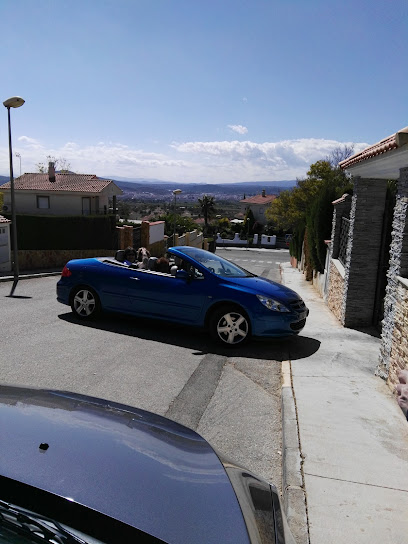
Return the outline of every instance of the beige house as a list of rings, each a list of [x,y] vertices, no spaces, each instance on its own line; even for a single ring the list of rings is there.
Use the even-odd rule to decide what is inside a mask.
[[[68,173],[55,173],[53,163],[50,163],[48,173],[28,173],[16,178],[14,182],[16,209],[16,213],[22,214],[61,215],[84,215],[109,213],[109,199],[115,199],[124,192],[111,180],[100,179],[96,175]],[[11,213],[11,198],[10,181],[0,186],[0,191],[4,196],[4,212]]]
[[[240,203],[244,214],[250,209],[252,210],[255,220],[262,224],[266,224],[267,220],[265,214],[266,209],[267,209],[272,201],[277,198],[277,195],[267,195],[264,189],[261,194],[251,197],[240,200]]]

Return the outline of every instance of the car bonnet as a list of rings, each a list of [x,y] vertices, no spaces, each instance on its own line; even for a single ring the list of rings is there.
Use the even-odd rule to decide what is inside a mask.
[[[296,300],[300,299],[300,296],[293,290],[285,286],[271,280],[257,276],[253,276],[249,277],[240,278],[236,277],[221,277],[220,279],[226,284],[231,284],[240,288],[246,291],[250,291],[254,293],[272,297],[277,297],[281,302]]]
[[[218,543],[249,543],[248,534],[236,496],[222,464],[209,444],[195,432],[169,420],[146,411],[102,400],[70,393],[0,386],[0,419],[2,442],[0,474],[58,495],[98,511],[167,541],[173,542]]]

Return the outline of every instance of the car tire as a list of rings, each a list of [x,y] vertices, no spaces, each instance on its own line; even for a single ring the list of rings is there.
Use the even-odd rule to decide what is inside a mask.
[[[71,297],[71,308],[73,313],[80,319],[92,319],[96,317],[100,314],[101,308],[99,298],[93,289],[87,286],[78,286],[73,290]]]
[[[250,321],[246,313],[239,306],[223,306],[214,311],[209,320],[209,331],[212,338],[218,343],[227,347],[235,347],[244,345],[248,342],[251,336],[251,330]]]

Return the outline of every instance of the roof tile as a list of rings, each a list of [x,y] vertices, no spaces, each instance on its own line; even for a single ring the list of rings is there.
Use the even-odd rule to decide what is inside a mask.
[[[268,204],[278,197],[276,196],[278,195],[268,195],[262,196],[262,194],[240,200],[241,203],[250,204]]]
[[[14,180],[14,186],[15,190],[33,190],[42,191],[65,192],[65,191],[76,192],[99,193],[114,180],[99,179],[96,175],[67,173],[67,174],[56,173],[56,181],[50,183],[48,173],[26,173]],[[10,189],[10,181],[0,186],[0,189]]]
[[[379,142],[363,150],[340,162],[339,165],[342,169],[346,169],[358,163],[382,154],[397,148],[406,143],[407,137],[408,127],[405,128],[392,135],[385,138]]]

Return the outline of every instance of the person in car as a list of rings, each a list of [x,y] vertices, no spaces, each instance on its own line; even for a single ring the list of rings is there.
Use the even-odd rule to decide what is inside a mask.
[[[138,263],[137,258],[137,254],[133,247],[129,246],[124,251],[124,263],[128,266],[135,268],[140,268],[145,267],[143,263],[143,262]]]

